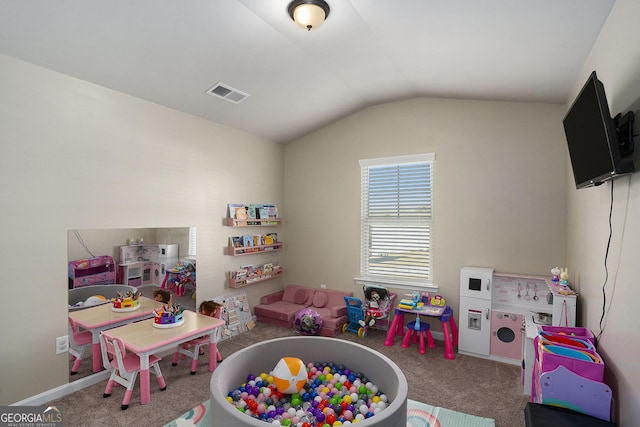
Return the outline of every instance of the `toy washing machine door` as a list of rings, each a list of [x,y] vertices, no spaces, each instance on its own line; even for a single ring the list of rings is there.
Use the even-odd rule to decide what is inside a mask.
[[[523,315],[519,314],[497,311],[492,311],[490,354],[493,356],[503,357],[517,361],[521,361],[523,356]]]

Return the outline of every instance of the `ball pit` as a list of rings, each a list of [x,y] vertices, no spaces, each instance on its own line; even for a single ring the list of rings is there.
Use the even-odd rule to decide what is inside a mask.
[[[313,426],[325,424],[331,426],[342,417],[343,425],[356,424],[356,418],[362,419],[357,426],[406,427],[407,382],[400,369],[387,357],[359,344],[333,338],[298,336],[270,340],[255,344],[237,352],[226,358],[224,364],[213,373],[210,384],[211,396],[211,414],[215,414],[209,422],[212,427],[266,426],[270,425],[301,426],[306,412],[311,409],[316,422]],[[280,406],[272,403],[279,400],[272,389],[264,384],[269,382],[269,373],[282,357],[297,357],[304,361],[319,384],[318,396],[305,395],[306,389],[299,394],[287,395]],[[336,396],[328,396],[337,382],[341,384],[349,380],[349,393],[340,396],[340,402],[330,402]],[[267,419],[276,417],[277,421],[272,424],[253,417],[239,410],[235,403],[243,400],[243,411],[265,414]],[[259,400],[242,399],[242,393],[254,393],[263,394]],[[362,398],[366,393],[370,397],[365,404]],[[230,403],[237,391],[236,402]],[[239,387],[246,383],[243,392]],[[325,399],[319,395],[325,392]],[[363,372],[358,374],[349,370]],[[332,404],[327,406],[323,400]],[[318,411],[318,405],[324,406]]]

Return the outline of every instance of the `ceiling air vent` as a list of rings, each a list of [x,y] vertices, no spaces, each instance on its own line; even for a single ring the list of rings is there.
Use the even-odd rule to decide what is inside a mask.
[[[243,92],[221,83],[216,83],[214,86],[207,90],[208,94],[219,97],[233,103],[239,103],[249,96],[249,95]]]

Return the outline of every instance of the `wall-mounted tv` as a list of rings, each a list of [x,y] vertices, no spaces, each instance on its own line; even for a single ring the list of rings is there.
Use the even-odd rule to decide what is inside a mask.
[[[577,189],[600,185],[606,181],[635,171],[634,162],[632,157],[633,149],[633,127],[634,113],[618,114],[615,118],[611,117],[603,83],[597,79],[596,71],[593,71],[567,113],[563,121],[575,182]]]

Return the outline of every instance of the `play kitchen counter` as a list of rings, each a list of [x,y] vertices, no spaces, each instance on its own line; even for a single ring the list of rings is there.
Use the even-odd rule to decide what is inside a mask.
[[[518,365],[523,364],[523,357],[530,344],[525,333],[525,324],[532,322],[550,325],[575,326],[576,296],[570,289],[565,290],[562,285],[555,285],[549,277],[494,272],[493,268],[469,267],[462,267],[460,279],[459,353],[466,354]]]

